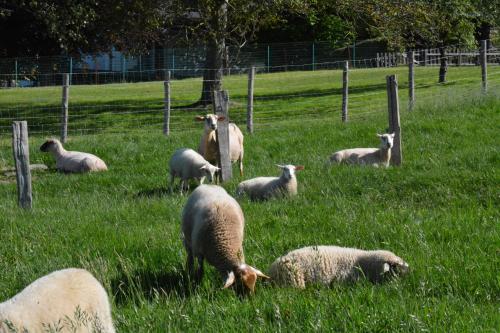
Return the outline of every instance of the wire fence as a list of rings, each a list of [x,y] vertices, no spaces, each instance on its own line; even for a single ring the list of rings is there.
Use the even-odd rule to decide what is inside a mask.
[[[62,56],[12,58],[0,59],[0,87],[36,87],[61,85],[64,74],[69,73],[71,85],[160,81],[165,79],[168,70],[173,78],[177,79],[201,77],[205,69],[205,50],[202,46],[191,48],[171,48],[153,49],[141,55],[128,55],[115,51],[105,53],[82,55],[78,57]],[[252,66],[260,73],[332,69],[345,60],[349,60],[353,67],[369,68],[374,67],[390,67],[407,64],[406,53],[387,52],[384,43],[367,41],[342,48],[335,48],[326,42],[280,43],[246,46],[242,48],[228,47],[225,52],[224,71],[225,75],[243,74]],[[450,63],[462,66],[471,65],[479,65],[477,50],[470,50],[458,44],[445,46]],[[431,66],[438,64],[440,53],[438,49],[416,49],[416,60],[423,65]],[[500,63],[497,57],[500,53],[495,47],[491,46],[488,59],[489,63]]]
[[[274,126],[280,121],[341,121],[342,87],[342,70],[344,61],[336,61],[324,66],[317,66],[313,72],[306,63],[302,69],[288,72],[260,71],[254,78],[253,115],[256,131]],[[165,110],[163,82],[70,86],[68,132],[69,136],[105,133],[126,133],[130,131],[162,131]],[[398,74],[400,103],[403,111],[408,108],[408,66],[376,67],[371,64],[378,58],[352,60],[349,73],[349,122],[374,116],[387,119],[387,108],[386,75]],[[47,87],[36,89],[18,89],[4,90],[0,95],[0,136],[10,136],[12,122],[18,120],[28,120],[30,135],[59,136],[61,129],[61,87]],[[481,68],[477,66],[452,66],[448,68],[446,84],[438,83],[439,67],[417,65],[415,71],[416,105],[483,97]],[[202,126],[194,121],[194,115],[212,112],[211,108],[198,107],[193,104],[200,98],[203,80],[199,77],[183,80],[171,79],[171,101],[170,124],[172,135],[182,131],[200,130]],[[224,76],[224,88],[230,92],[230,119],[244,129],[247,119],[248,67],[241,74]],[[488,92],[495,94],[500,84],[500,66],[493,64],[488,66]],[[495,61],[500,59],[500,55],[489,59]]]

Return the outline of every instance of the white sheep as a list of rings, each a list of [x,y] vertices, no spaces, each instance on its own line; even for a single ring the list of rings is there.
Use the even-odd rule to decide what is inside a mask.
[[[209,182],[213,182],[215,173],[221,169],[211,164],[195,151],[187,148],[182,148],[175,151],[169,162],[170,174],[170,188],[173,192],[173,187],[174,179],[176,176],[181,178],[180,191],[182,195],[183,189],[188,190],[189,188],[189,179],[197,179],[201,185],[207,177]]]
[[[381,145],[380,148],[359,148],[347,149],[335,152],[330,158],[330,163],[338,163],[345,162],[351,164],[371,165],[376,167],[381,166],[388,167],[390,162],[391,154],[391,149],[393,146],[393,140],[396,134],[392,133],[390,134],[377,134],[381,141]]]
[[[408,264],[391,252],[383,250],[367,251],[358,249],[333,246],[312,246],[294,250],[279,258],[270,266],[269,273],[272,279],[279,285],[303,288],[308,284],[316,283],[328,285],[334,282],[353,282],[363,277],[367,278],[373,282],[380,282],[387,278],[408,272]]]
[[[73,151],[66,151],[59,140],[55,139],[49,139],[39,148],[43,152],[51,152],[56,160],[56,167],[59,171],[66,172],[73,172],[77,173],[82,172],[87,172],[106,171],[107,169],[105,162],[98,157],[92,154]]]
[[[276,165],[283,170],[280,177],[259,177],[243,181],[237,187],[236,195],[239,196],[246,194],[253,200],[266,200],[273,197],[286,196],[292,196],[297,194],[297,183],[295,171],[302,170],[305,168],[300,165],[296,166],[292,165]]]
[[[200,185],[189,197],[182,214],[182,224],[183,240],[187,255],[187,265],[188,271],[199,283],[203,274],[203,263],[204,259],[216,268],[225,281],[224,288],[228,288],[236,282],[237,291],[242,293],[253,292],[257,277],[269,278],[260,271],[246,264],[242,245],[244,236],[244,217],[240,205],[223,188],[215,185]],[[194,272],[194,257],[198,262],[198,270]]]
[[[208,114],[204,116],[197,116],[195,119],[199,121],[204,121],[204,132],[201,138],[198,151],[206,160],[215,165],[218,166],[218,146],[216,138],[217,122],[225,120],[225,117],[214,115],[216,114]],[[232,163],[238,161],[239,165],[240,175],[243,175],[243,161],[244,151],[243,142],[244,138],[240,129],[233,123],[229,123],[228,129],[229,133],[230,159]]]
[[[99,332],[114,333],[115,331],[112,321],[111,310],[106,291],[102,286],[87,270],[71,268],[56,271],[36,280],[12,298],[0,304],[0,333],[13,332],[43,332],[47,331],[68,332]]]

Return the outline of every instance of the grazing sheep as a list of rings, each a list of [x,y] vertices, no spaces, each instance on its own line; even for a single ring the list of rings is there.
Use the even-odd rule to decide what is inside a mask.
[[[170,171],[170,188],[173,192],[173,183],[176,176],[181,178],[180,191],[182,195],[183,189],[189,190],[189,179],[196,178],[201,185],[206,177],[209,182],[213,182],[215,173],[221,168],[214,166],[207,161],[202,156],[192,149],[182,148],[175,151],[171,158],[169,163]]]
[[[390,134],[377,134],[381,141],[381,145],[380,148],[361,148],[347,149],[336,152],[330,157],[330,163],[340,163],[344,161],[351,164],[371,165],[376,167],[381,166],[388,167],[391,156],[391,149],[393,146],[394,133]]]
[[[183,241],[187,254],[187,267],[190,274],[199,282],[203,274],[203,263],[204,259],[216,268],[225,281],[224,288],[228,288],[236,282],[237,291],[243,293],[249,292],[253,293],[257,277],[269,278],[260,271],[246,264],[242,246],[244,234],[244,216],[239,204],[221,187],[214,185],[200,185],[189,197],[182,214],[182,230],[184,237]],[[194,273],[194,257],[198,262],[198,271]]]
[[[110,306],[107,293],[102,286],[87,270],[71,268],[53,272],[36,280],[12,298],[0,304],[0,332],[43,332],[47,331],[68,332],[99,332],[114,333]]]
[[[73,151],[66,151],[59,140],[55,139],[49,139],[39,148],[43,152],[51,152],[56,160],[56,167],[59,171],[66,172],[73,172],[77,173],[86,172],[107,171],[107,167],[104,161],[92,154]]]
[[[334,282],[353,282],[363,277],[367,278],[373,282],[380,282],[389,277],[408,273],[408,264],[391,252],[383,250],[368,251],[351,248],[346,248],[334,246],[312,246],[294,250],[279,258],[271,265],[269,270],[271,278],[278,284],[300,288],[305,288],[306,284],[317,283],[328,285]]]
[[[218,152],[216,139],[217,121],[221,121],[225,119],[225,117],[218,116],[214,114],[208,114],[204,116],[197,116],[195,120],[204,121],[204,132],[201,139],[198,151],[206,160],[215,165],[218,165]],[[244,154],[243,141],[244,137],[240,129],[233,123],[229,123],[229,135],[230,157],[231,162],[238,161],[239,165],[240,175],[243,176],[243,158]]]
[[[295,174],[295,171],[304,169],[304,166],[284,165],[276,165],[283,170],[280,177],[259,177],[243,181],[237,187],[236,195],[240,196],[246,193],[253,200],[266,200],[273,197],[286,196],[292,196],[297,194],[297,182]]]

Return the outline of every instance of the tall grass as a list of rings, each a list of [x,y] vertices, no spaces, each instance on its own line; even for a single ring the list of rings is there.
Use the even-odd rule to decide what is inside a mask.
[[[111,170],[103,174],[67,175],[53,171],[33,174],[34,206],[33,211],[22,211],[16,207],[16,187],[12,177],[0,174],[0,300],[8,299],[35,279],[54,270],[69,267],[83,267],[91,271],[105,286],[112,298],[114,319],[119,332],[180,331],[470,331],[495,332],[500,329],[499,228],[500,148],[498,138],[500,107],[497,94],[487,97],[462,96],[462,92],[438,94],[440,87],[432,87],[435,98],[420,102],[415,112],[402,111],[403,166],[386,169],[346,166],[326,167],[325,162],[334,150],[350,147],[379,145],[375,133],[384,131],[388,125],[385,107],[342,125],[338,112],[320,112],[314,117],[287,116],[289,100],[281,100],[274,105],[281,119],[257,126],[255,134],[245,136],[245,178],[280,174],[274,163],[304,164],[307,169],[298,174],[299,194],[295,199],[254,203],[243,198],[240,202],[246,217],[245,254],[248,263],[265,271],[275,258],[293,249],[312,244],[326,244],[392,251],[410,263],[411,273],[405,278],[379,285],[363,282],[353,285],[313,286],[301,291],[258,282],[256,296],[240,301],[231,290],[221,290],[222,280],[210,266],[201,285],[196,288],[187,283],[183,267],[186,257],[180,237],[180,214],[187,197],[169,194],[166,188],[168,158],[176,148],[197,146],[201,129],[174,132],[171,137],[164,137],[159,130],[140,129],[118,133],[105,131],[94,135],[73,135],[67,145],[69,149],[93,152],[105,160]],[[31,162],[54,166],[53,158],[37,151],[45,136],[30,136]],[[305,107],[332,110],[331,102],[337,95],[329,97],[303,97]],[[4,135],[0,140],[0,167],[12,166],[9,138]],[[95,104],[107,97],[106,103],[120,98],[119,93],[97,96],[98,87],[74,87],[72,91],[94,88],[95,99],[88,95],[88,102]],[[280,89],[286,90],[286,81],[301,73],[275,74]],[[232,194],[241,178],[237,177],[223,186]],[[145,84],[123,86],[123,96],[127,96],[126,88],[140,89]],[[359,99],[367,106],[375,103],[371,96]],[[31,89],[33,96],[47,90],[52,88]],[[0,103],[7,104],[12,100],[0,96]],[[194,91],[187,99],[196,99]],[[25,95],[17,103],[29,100]]]

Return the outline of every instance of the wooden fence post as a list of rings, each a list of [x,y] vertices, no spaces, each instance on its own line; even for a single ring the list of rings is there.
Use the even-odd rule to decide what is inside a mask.
[[[424,54],[424,61],[423,66],[429,65],[428,64],[428,50],[426,49],[423,50]]]
[[[247,106],[247,128],[248,132],[252,134],[253,132],[253,103],[254,87],[255,67],[252,66],[249,71],[248,76],[248,85]]]
[[[349,62],[345,61],[344,65],[343,74],[343,79],[342,100],[342,122],[347,122],[348,120],[348,78]]]
[[[29,158],[29,153],[28,130],[26,121],[15,121],[13,124],[13,129],[12,144],[16,170],[17,185],[18,193],[18,202],[20,206],[25,209],[32,209],[32,197],[31,176]]]
[[[65,73],[63,76],[62,99],[62,103],[61,126],[61,143],[65,143],[67,138],[68,120],[68,114],[69,92],[69,74]]]
[[[220,181],[223,182],[230,180],[232,177],[232,168],[230,159],[229,134],[229,118],[228,109],[229,99],[227,91],[214,91],[214,113],[225,118],[221,121],[217,122],[216,138],[218,145],[218,165],[221,169],[220,174]]]
[[[164,88],[164,113],[163,130],[163,134],[168,136],[169,134],[170,136],[170,122],[171,100],[171,90],[170,81],[171,73],[170,71],[166,71],[165,75]]]
[[[487,40],[482,40],[481,42],[480,61],[481,65],[482,81],[482,92],[486,94],[488,86],[487,77]]]
[[[400,166],[402,162],[402,143],[401,136],[400,117],[399,110],[398,87],[397,79],[396,75],[390,75],[386,77],[387,85],[388,104],[389,126],[389,133],[395,133],[394,144],[391,153],[392,155],[391,160],[391,164]]]
[[[408,55],[409,79],[408,77],[409,93],[409,102],[408,107],[409,111],[412,111],[414,107],[415,103],[415,89],[414,74],[415,68],[414,70],[415,60],[415,55],[414,51],[410,51]]]

